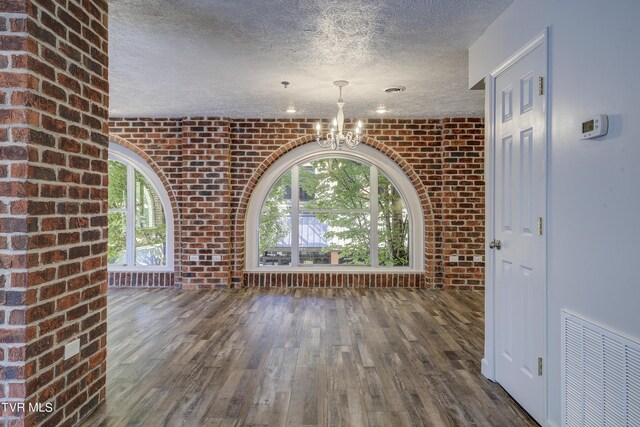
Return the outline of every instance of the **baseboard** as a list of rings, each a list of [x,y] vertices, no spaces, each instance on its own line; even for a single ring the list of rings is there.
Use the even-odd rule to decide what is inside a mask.
[[[481,359],[481,372],[483,376],[492,381],[495,382],[495,376],[493,371],[490,367],[488,362],[486,358]]]
[[[558,424],[554,421],[550,419],[547,419],[546,422],[546,427],[559,427],[559,424]]]

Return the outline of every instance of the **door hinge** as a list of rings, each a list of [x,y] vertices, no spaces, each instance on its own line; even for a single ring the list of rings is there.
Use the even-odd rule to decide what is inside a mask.
[[[538,376],[542,376],[543,374],[543,360],[540,356],[538,359]]]
[[[537,232],[540,237],[543,233],[543,221],[542,217],[538,217],[537,222]]]
[[[538,80],[538,93],[539,95],[543,95],[544,93],[544,79],[541,75]]]

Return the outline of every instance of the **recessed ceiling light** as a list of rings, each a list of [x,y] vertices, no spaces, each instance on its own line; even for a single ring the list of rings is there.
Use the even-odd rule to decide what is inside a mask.
[[[292,114],[297,112],[297,109],[293,106],[289,106],[286,110],[286,112]]]
[[[377,107],[376,112],[376,113],[381,114],[388,112],[388,110],[385,106],[381,105]]]

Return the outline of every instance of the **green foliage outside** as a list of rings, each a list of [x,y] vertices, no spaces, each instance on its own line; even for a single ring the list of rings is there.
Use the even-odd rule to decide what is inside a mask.
[[[135,171],[135,248],[140,254],[145,253],[135,262],[139,265],[164,265],[166,250],[166,225],[163,208],[160,199],[150,184],[140,173]],[[108,214],[108,264],[126,264],[126,243],[127,221],[125,210],[127,203],[127,166],[117,161],[109,161],[109,185],[108,204],[110,210]],[[123,211],[112,211],[115,209],[122,209]]]
[[[136,258],[136,265],[165,265],[166,261],[165,257],[166,251],[166,224],[162,204],[157,194],[149,182],[145,179],[143,175],[136,171],[135,176],[135,236]],[[144,247],[145,251],[141,251]]]
[[[277,181],[270,191],[262,207],[259,223],[259,253],[262,254],[268,249],[276,246],[279,241],[289,235],[290,230],[286,220],[290,215],[290,198],[286,201],[286,196],[290,194],[291,178],[291,173],[289,172]],[[286,208],[282,207],[286,204]]]
[[[123,212],[108,212],[108,264],[121,264],[125,262],[126,244],[126,214]],[[109,180],[108,193],[108,205],[109,209],[122,209],[126,208],[127,193],[127,168],[124,164],[114,161],[108,161],[108,176]]]
[[[370,265],[370,231],[371,227],[370,210],[370,166],[349,160],[332,158],[315,161],[299,167],[300,195],[300,214],[313,213],[319,221],[327,225],[329,229],[323,236],[333,243],[322,250],[326,252],[335,251],[339,253],[341,263],[352,265]],[[377,190],[378,194],[378,260],[380,265],[389,266],[409,266],[408,241],[409,226],[407,213],[402,198],[395,187],[383,173],[379,171]],[[289,173],[277,182],[268,195],[261,213],[259,231],[259,249],[261,254],[269,248],[274,246],[290,232],[287,226],[286,219],[290,212],[289,206],[284,213],[280,208],[291,201],[286,198],[291,181]]]
[[[389,266],[409,266],[408,242],[409,234],[409,227],[408,216],[401,196],[396,188],[382,172],[379,172],[378,181],[378,202],[379,216],[378,221],[379,239],[378,260],[380,265]]]
[[[312,162],[300,167],[300,187],[303,193],[309,200],[301,203],[301,212],[314,212],[319,221],[329,226],[329,231],[323,235],[332,244],[324,248],[324,252],[338,251],[342,264],[370,265],[370,180],[370,166],[349,160],[332,158]],[[341,210],[350,212],[321,212],[325,210]]]

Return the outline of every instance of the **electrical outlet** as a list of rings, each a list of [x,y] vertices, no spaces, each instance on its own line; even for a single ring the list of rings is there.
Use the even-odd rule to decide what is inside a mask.
[[[481,256],[474,256],[473,259],[474,262],[483,262],[483,257]]]
[[[80,341],[81,340],[77,339],[65,345],[64,350],[64,360],[67,360],[76,355],[79,354],[80,350]]]
[[[459,257],[454,255],[453,255],[449,257],[449,261],[452,262],[457,262],[459,261]]]
[[[219,255],[213,255],[212,257],[212,261],[216,262],[217,261],[221,261],[221,256]]]
[[[197,255],[190,255],[189,257],[189,261],[199,261],[199,256]]]

